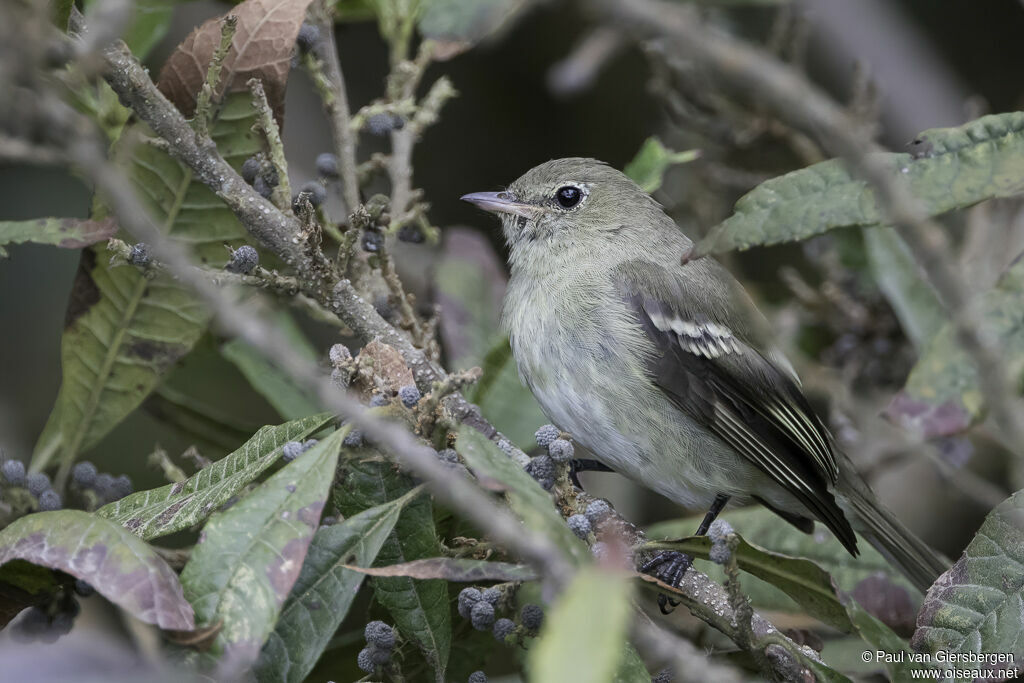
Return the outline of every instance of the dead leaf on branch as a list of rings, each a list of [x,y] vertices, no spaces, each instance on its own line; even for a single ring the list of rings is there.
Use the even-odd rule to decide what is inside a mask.
[[[296,38],[311,0],[246,0],[227,13],[237,17],[237,28],[224,62],[216,94],[218,100],[227,92],[246,91],[248,79],[257,78],[262,81],[269,102],[280,125],[283,117],[284,97]],[[185,116],[191,116],[195,110],[198,94],[204,82],[209,65],[221,39],[222,16],[208,20],[194,30],[174,51],[162,68],[157,86]]]

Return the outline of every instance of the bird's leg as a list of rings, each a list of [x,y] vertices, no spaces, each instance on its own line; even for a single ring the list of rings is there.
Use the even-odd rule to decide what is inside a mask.
[[[593,459],[573,459],[570,464],[570,480],[577,489],[584,490],[578,477],[578,473],[585,471],[614,472],[614,470],[600,462]]]
[[[663,551],[658,553],[641,566],[641,572],[649,574],[674,588],[678,588],[686,571],[692,566],[692,559],[689,555],[676,551]],[[722,494],[717,494],[696,532],[698,536],[706,535],[710,527],[729,500],[729,496]],[[659,608],[662,614],[668,614],[680,603],[664,594],[659,594],[658,599]]]

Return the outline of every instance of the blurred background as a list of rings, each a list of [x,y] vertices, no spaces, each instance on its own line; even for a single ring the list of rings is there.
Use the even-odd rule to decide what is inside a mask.
[[[437,262],[454,252],[491,264],[485,284],[499,294],[504,252],[493,219],[458,201],[465,192],[499,189],[536,164],[562,156],[591,156],[622,169],[652,134],[674,150],[700,149],[700,160],[671,169],[656,196],[692,237],[727,217],[735,200],[762,180],[820,160],[818,149],[758,114],[756,104],[725,102],[694,73],[660,53],[656,44],[643,48],[595,22],[587,2],[535,2],[480,46],[430,68],[426,80],[446,73],[460,92],[416,148],[414,185],[424,189],[432,223],[442,228],[443,246],[400,245],[396,256],[407,284],[422,302],[438,300]],[[878,416],[903,383],[916,355],[873,279],[866,274],[859,234],[835,234],[807,242],[730,255],[724,260],[764,306],[805,379],[809,394],[885,501],[928,541],[955,557],[989,508],[1012,491],[1002,451],[978,429],[973,436],[916,444]],[[1016,0],[970,3],[951,0],[826,0],[807,4],[710,0],[692,3],[724,29],[759,43],[803,67],[828,91],[878,123],[878,140],[898,151],[922,129],[959,124],[984,113],[1020,109],[1024,103],[1024,4]],[[67,296],[79,256],[75,251],[14,245],[0,269],[0,452],[26,461],[50,411],[60,383],[60,336]],[[210,334],[167,380],[168,393],[156,396],[87,455],[104,470],[131,475],[138,490],[163,483],[162,474],[145,463],[156,444],[176,455],[193,444],[211,458],[231,449],[231,443],[203,436],[202,425],[172,400],[174,391],[202,394],[210,404],[202,411],[237,429],[240,441],[257,426],[280,419],[217,352],[220,339]],[[87,216],[90,190],[68,174],[38,166],[0,166],[0,221],[52,215]],[[331,147],[329,127],[307,77],[297,69],[289,83],[284,134],[294,184],[315,177],[314,158]],[[372,20],[339,25],[337,35],[353,111],[381,95],[388,53]],[[968,224],[999,232],[999,249],[975,249],[980,286],[1020,251],[1023,222],[1019,203],[1001,200],[945,218],[955,241],[965,244]],[[590,474],[583,483],[639,523],[681,516],[682,512],[635,489],[615,475]],[[223,3],[197,2],[176,4],[169,28],[146,60],[154,74],[175,45],[197,24],[224,11]],[[386,138],[362,137],[360,159],[385,149]],[[321,351],[332,338],[329,331],[307,324]]]

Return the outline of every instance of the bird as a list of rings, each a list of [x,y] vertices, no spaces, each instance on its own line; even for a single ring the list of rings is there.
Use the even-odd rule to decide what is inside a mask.
[[[821,521],[853,557],[859,554],[857,531],[923,592],[948,568],[946,562],[880,503],[809,403],[796,372],[773,339],[770,326],[738,281],[713,257],[685,260],[694,245],[656,200],[623,173],[602,162],[587,158],[562,158],[539,164],[501,191],[468,193],[460,199],[500,217],[511,272],[500,316],[521,378],[550,420],[588,450],[598,462],[687,508],[708,510],[696,533],[702,536],[725,506],[759,503],[807,534]],[[640,569],[678,588],[692,558],[668,550],[648,559]]]

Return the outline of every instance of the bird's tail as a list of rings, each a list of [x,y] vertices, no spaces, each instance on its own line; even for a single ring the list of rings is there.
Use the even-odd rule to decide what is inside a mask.
[[[856,515],[855,529],[892,563],[923,593],[933,584],[937,577],[949,568],[949,563],[911,532],[889,511],[882,506],[867,487],[863,486],[851,486],[841,494]]]

